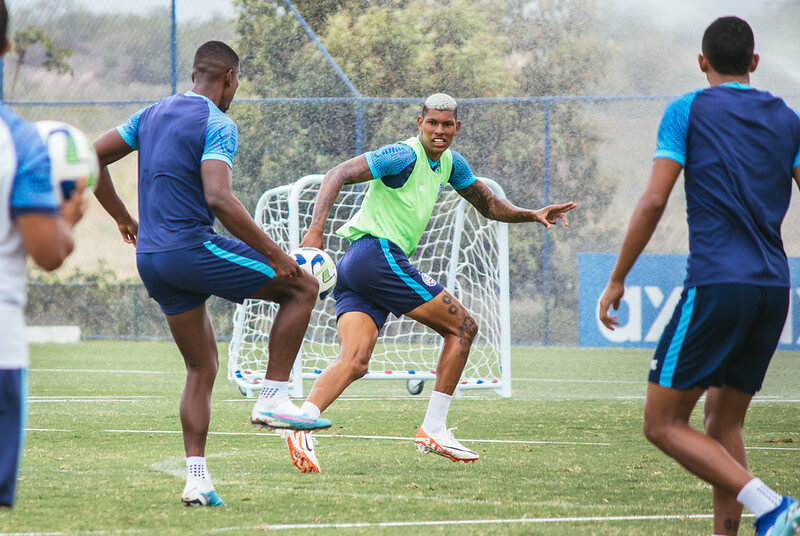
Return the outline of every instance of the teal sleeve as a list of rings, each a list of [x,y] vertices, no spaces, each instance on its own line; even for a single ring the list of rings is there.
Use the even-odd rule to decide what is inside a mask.
[[[686,162],[687,136],[691,106],[697,92],[693,92],[682,96],[670,103],[666,108],[659,127],[656,150],[653,158],[669,158],[684,166]]]

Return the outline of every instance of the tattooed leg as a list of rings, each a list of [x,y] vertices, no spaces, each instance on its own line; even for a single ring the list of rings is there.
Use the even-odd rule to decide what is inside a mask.
[[[434,390],[452,395],[459,381],[468,357],[471,346],[478,330],[477,323],[467,310],[452,296],[443,290],[437,297],[407,313],[409,317],[431,328],[444,337],[444,342],[437,366],[437,377]]]

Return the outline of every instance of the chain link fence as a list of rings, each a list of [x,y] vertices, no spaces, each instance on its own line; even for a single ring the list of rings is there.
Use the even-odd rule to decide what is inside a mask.
[[[514,204],[535,208],[548,203],[575,201],[581,206],[570,214],[570,229],[557,228],[548,233],[532,224],[510,226],[513,343],[576,344],[578,339],[577,253],[585,252],[617,253],[632,209],[648,177],[659,119],[670,96],[641,96],[625,97],[551,97],[461,100],[459,116],[464,125],[453,147],[467,158],[476,174],[496,179]],[[125,121],[133,112],[172,92],[189,90],[192,54],[198,45],[211,38],[235,42],[235,10],[206,12],[188,2],[148,1],[143,9],[132,9],[129,2],[110,0],[87,3],[10,1],[12,39],[40,31],[54,46],[67,48],[72,54],[63,54],[68,72],[48,65],[48,45],[40,39],[22,55],[17,47],[5,57],[2,76],[3,99],[29,120],[56,119],[75,124],[93,138]],[[414,135],[420,99],[384,99],[373,97],[306,98],[301,100],[248,98],[246,83],[229,112],[240,126],[240,147],[234,167],[234,190],[252,213],[262,191],[312,173],[323,173],[344,158]],[[138,280],[134,249],[121,241],[113,222],[95,202],[76,230],[76,251],[54,279],[33,271],[27,312],[29,324],[78,324],[87,338],[146,339],[169,337],[165,320]],[[684,196],[679,183],[648,252],[684,254],[688,251]],[[136,158],[128,157],[111,168],[118,192],[134,214],[137,205]],[[230,338],[233,305],[213,298],[209,305],[218,337]],[[793,206],[783,227],[788,254],[800,256],[800,214]],[[800,106],[799,99],[789,99],[789,105]]]

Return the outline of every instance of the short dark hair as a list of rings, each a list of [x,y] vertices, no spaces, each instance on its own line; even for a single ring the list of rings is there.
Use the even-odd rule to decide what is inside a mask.
[[[0,0],[0,41],[4,41],[7,37],[8,17],[8,12],[4,0]],[[0,46],[2,46],[1,42]]]
[[[750,25],[744,20],[734,16],[717,18],[705,31],[702,42],[702,52],[714,70],[720,74],[739,75],[747,74],[750,70],[754,52],[754,36]]]
[[[238,70],[239,66],[239,58],[235,51],[228,45],[220,41],[208,41],[200,46],[197,50],[194,59],[193,66],[193,70],[202,77],[207,77],[216,78],[226,73],[230,70]]]

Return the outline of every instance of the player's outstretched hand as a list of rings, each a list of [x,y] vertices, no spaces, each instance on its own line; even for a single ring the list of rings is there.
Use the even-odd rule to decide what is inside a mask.
[[[542,223],[548,229],[550,229],[552,225],[557,223],[558,219],[561,219],[565,227],[568,227],[568,223],[566,218],[565,213],[577,207],[577,204],[573,202],[563,204],[547,206],[534,212],[535,221]]]
[[[124,241],[135,246],[138,233],[138,223],[134,218],[130,218],[125,221],[121,221],[117,222],[119,231]]]
[[[300,247],[313,247],[318,249],[323,250],[323,234],[322,230],[316,227],[310,227],[303,238],[300,244]]]
[[[60,207],[61,216],[68,224],[72,228],[78,223],[88,208],[89,204],[88,199],[84,199],[83,195],[86,187],[86,179],[81,179],[77,181],[71,196],[62,203]]]
[[[294,258],[280,250],[277,254],[267,257],[270,265],[275,273],[275,278],[298,279],[302,274],[302,269]]]
[[[620,301],[624,294],[624,284],[612,281],[609,282],[600,298],[598,312],[598,317],[605,327],[611,330],[615,330],[614,326],[621,324],[616,315],[609,315],[609,308],[612,307],[616,311],[619,309]]]

